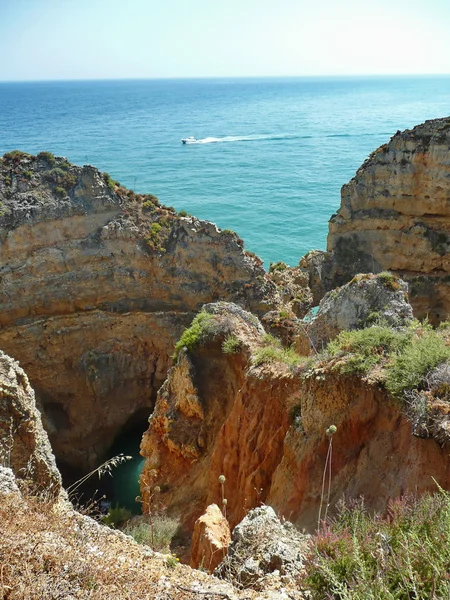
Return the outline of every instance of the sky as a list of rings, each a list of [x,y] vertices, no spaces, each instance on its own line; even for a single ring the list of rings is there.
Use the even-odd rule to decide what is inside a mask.
[[[450,0],[0,0],[0,81],[90,79],[274,76],[416,74],[450,74]]]

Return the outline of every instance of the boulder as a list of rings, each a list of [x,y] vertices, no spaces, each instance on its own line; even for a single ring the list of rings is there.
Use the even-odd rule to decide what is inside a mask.
[[[377,275],[370,274],[358,275],[353,278],[351,282],[326,294],[320,303],[317,315],[306,327],[306,332],[314,350],[320,351],[324,345],[342,331],[362,328],[378,322],[382,322],[391,327],[401,327],[407,325],[413,318],[412,308],[408,301],[407,293],[408,289],[407,284],[397,277],[389,273],[381,273]]]
[[[243,587],[251,587],[255,589],[262,589],[267,583],[268,577],[272,584],[275,578],[279,578],[281,582],[292,585],[299,577],[302,571],[303,561],[307,548],[308,536],[300,533],[292,524],[287,521],[281,522],[270,506],[261,506],[250,511],[244,519],[233,529],[232,540],[228,554],[215,571],[216,575]]]
[[[225,556],[231,539],[229,523],[216,504],[209,505],[204,514],[195,522],[192,543],[190,566],[194,568],[202,568],[212,572],[215,569]]]

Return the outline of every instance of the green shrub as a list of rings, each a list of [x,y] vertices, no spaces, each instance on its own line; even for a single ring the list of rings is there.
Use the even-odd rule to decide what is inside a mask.
[[[18,150],[15,150],[8,152],[3,155],[3,158],[6,163],[16,162],[17,163],[21,161],[22,159],[31,157],[32,155],[29,154],[25,152]]]
[[[415,336],[411,343],[393,357],[390,365],[388,366],[385,383],[386,387],[392,395],[398,397],[402,396],[403,392],[418,387],[427,372],[433,369],[450,358],[450,348],[445,343],[437,331],[427,330],[420,336]]]
[[[65,188],[59,186],[55,188],[55,192],[59,197],[63,197],[67,196],[67,192]]]
[[[265,363],[279,362],[291,367],[297,366],[305,362],[305,357],[300,356],[293,348],[285,348],[277,338],[267,333],[263,338],[263,346],[256,351],[252,358],[253,366],[259,366]]]
[[[119,528],[129,520],[133,515],[128,509],[123,507],[116,506],[110,508],[107,514],[102,518],[102,522],[106,525],[112,528]]]
[[[184,210],[182,210],[178,212],[178,216],[181,217],[185,217],[189,216],[187,212]]]
[[[274,263],[271,262],[269,268],[269,273],[275,272],[278,271],[283,271],[287,269],[288,267],[289,266],[285,263],[281,261]]]
[[[151,520],[146,521],[142,520],[135,523],[132,521],[123,528],[124,533],[131,536],[137,543],[150,546],[155,551],[165,553],[169,553],[172,540],[178,528],[178,520],[164,515],[153,515]]]
[[[185,347],[190,351],[192,351],[211,334],[214,333],[214,326],[215,321],[214,316],[202,310],[194,319],[190,327],[185,330],[176,344],[173,359],[177,358],[181,350]]]
[[[342,374],[367,373],[377,364],[387,357],[390,353],[399,351],[408,344],[412,336],[412,330],[401,331],[379,325],[350,331],[343,331],[327,345],[327,353],[332,356],[341,356],[346,359],[338,362],[335,369]]]
[[[225,354],[234,354],[240,352],[242,346],[242,342],[235,335],[230,334],[227,335],[222,344],[222,352]]]
[[[378,279],[382,282],[384,286],[393,291],[396,291],[402,288],[398,280],[398,278],[391,273],[387,271],[383,271],[377,275]]]
[[[427,494],[418,499],[408,497],[390,502],[386,517],[369,515],[361,501],[351,506],[341,505],[337,518],[331,523],[324,525],[322,530],[311,540],[311,552],[306,563],[306,575],[304,583],[311,591],[313,599],[372,600],[444,599],[450,597],[450,580],[448,576],[450,569],[450,494],[441,490],[433,495]]]
[[[29,170],[24,170],[23,172],[22,170],[22,175],[25,179],[30,180],[31,180],[33,176],[33,172]]]
[[[43,151],[39,153],[38,152],[37,158],[45,161],[51,166],[55,165],[56,164],[56,160],[55,156],[51,152]]]
[[[111,177],[107,172],[103,173],[103,177],[106,184],[111,191],[114,191],[117,184],[119,183],[112,179]]]

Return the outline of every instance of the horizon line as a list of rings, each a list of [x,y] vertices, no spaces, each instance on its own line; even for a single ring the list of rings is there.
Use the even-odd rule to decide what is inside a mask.
[[[376,78],[408,78],[421,77],[425,78],[440,77],[450,77],[450,72],[448,73],[399,73],[345,74],[296,75],[234,75],[224,76],[185,76],[151,77],[120,77],[116,78],[106,77],[97,77],[61,79],[0,79],[0,84],[11,83],[59,83],[82,82],[98,82],[102,81],[106,82],[133,81],[188,81],[211,80],[246,80],[253,79],[257,80],[266,79],[349,79]]]

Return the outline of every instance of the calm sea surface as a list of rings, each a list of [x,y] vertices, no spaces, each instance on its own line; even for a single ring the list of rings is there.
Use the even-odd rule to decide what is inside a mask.
[[[16,148],[32,153],[48,150],[79,165],[90,163],[110,173],[113,178],[138,191],[153,193],[165,204],[215,222],[221,227],[235,229],[244,240],[248,249],[260,255],[267,262],[281,260],[293,265],[311,248],[325,249],[328,219],[339,206],[340,186],[349,180],[369,153],[390,138],[397,130],[413,126],[427,119],[450,115],[450,77],[376,78],[219,79],[215,80],[159,80],[17,83],[0,83],[0,154]],[[181,145],[180,138],[194,135],[201,143]]]

